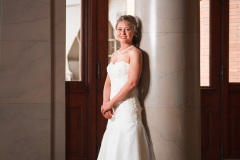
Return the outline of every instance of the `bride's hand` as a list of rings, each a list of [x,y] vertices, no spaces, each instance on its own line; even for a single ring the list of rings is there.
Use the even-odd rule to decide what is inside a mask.
[[[110,110],[106,112],[103,116],[107,119],[111,119],[112,117],[112,110]]]
[[[104,103],[101,107],[101,111],[104,116],[106,112],[111,110],[113,108],[113,104],[112,106],[111,101],[110,101],[106,103]]]

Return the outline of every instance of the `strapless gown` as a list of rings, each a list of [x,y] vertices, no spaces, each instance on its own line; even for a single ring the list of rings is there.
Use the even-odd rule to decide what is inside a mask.
[[[106,130],[103,137],[101,146],[100,151],[98,156],[98,160],[155,160],[152,148],[150,144],[144,127],[142,123],[141,111],[142,111],[138,98],[137,89],[134,89],[127,99],[119,103],[114,107],[113,112],[113,118],[109,119],[107,125]],[[126,61],[121,61],[114,64],[110,63],[107,68],[107,71],[110,77],[111,83],[111,90],[110,99],[116,95],[123,85],[127,82],[128,78],[129,65]]]

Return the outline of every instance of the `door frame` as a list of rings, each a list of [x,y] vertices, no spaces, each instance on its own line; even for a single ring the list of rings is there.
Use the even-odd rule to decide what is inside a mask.
[[[240,102],[238,97],[240,97],[240,82],[229,82],[229,35],[230,37],[229,31],[230,19],[229,21],[230,15],[230,0],[222,0],[222,37],[223,35],[222,44],[222,56],[223,74],[224,76],[222,82],[222,115],[222,132],[223,154],[223,158],[226,159],[239,159],[240,157],[240,153],[239,146],[238,142],[236,140],[240,131],[238,125],[239,127],[240,113]],[[234,149],[235,146],[238,145],[238,149]]]
[[[209,52],[209,75],[210,79],[209,80],[210,85],[206,87],[201,87],[201,153],[202,159],[207,160],[211,160],[220,159],[221,155],[221,147],[222,149],[221,142],[221,109],[220,105],[221,105],[220,99],[221,95],[221,78],[220,80],[221,72],[221,45],[222,41],[221,32],[222,32],[221,27],[222,22],[221,15],[222,14],[221,9],[221,0],[210,0],[210,29]]]

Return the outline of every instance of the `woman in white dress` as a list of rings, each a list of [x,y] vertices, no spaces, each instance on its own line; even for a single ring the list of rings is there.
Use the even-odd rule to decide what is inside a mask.
[[[105,82],[103,94],[103,104],[101,107],[101,111],[104,117],[108,119],[108,123],[103,138],[100,151],[98,156],[98,160],[155,160],[152,148],[150,144],[144,127],[142,123],[141,113],[142,109],[138,100],[137,89],[138,82],[141,74],[142,64],[142,54],[137,45],[137,23],[135,18],[130,15],[124,15],[119,18],[116,25],[116,39],[120,42],[121,46],[119,50],[113,53],[107,69],[108,74]]]

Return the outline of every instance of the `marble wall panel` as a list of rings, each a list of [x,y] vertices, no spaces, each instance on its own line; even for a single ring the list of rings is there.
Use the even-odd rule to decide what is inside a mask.
[[[56,103],[54,106],[54,117],[52,117],[53,122],[54,122],[52,126],[53,135],[52,140],[53,144],[53,148],[52,153],[54,153],[54,160],[65,160],[66,147],[65,142],[65,107],[65,103]]]
[[[148,66],[144,65],[149,70],[148,77],[144,75],[142,80],[149,84],[143,101],[146,117],[146,125],[148,129],[150,137],[152,141],[157,160],[159,159],[196,160],[201,159],[200,144],[200,104],[199,61],[199,5],[199,1],[178,0],[168,1],[161,0],[157,1],[150,1],[143,0],[136,2],[136,14],[142,22],[142,36],[141,47],[144,51],[144,61],[147,61]],[[147,73],[144,68],[142,73]]]
[[[57,104],[52,101],[53,94],[52,69],[54,65],[51,54],[52,48],[51,44],[50,7],[51,1],[47,0],[24,0],[20,1],[12,0],[1,0],[1,26],[0,30],[1,34],[0,59],[0,121],[1,128],[0,129],[2,139],[0,146],[0,159],[6,159],[50,160],[54,149],[52,144],[54,138],[52,134],[56,128],[53,124],[56,116],[61,122],[58,113],[62,115],[64,111],[60,109],[54,111],[53,105],[59,106],[63,109],[63,104]],[[58,126],[59,130],[63,128]],[[61,137],[65,138],[62,134]]]
[[[56,43],[58,43],[60,42],[65,44],[61,47],[64,47],[64,52],[65,50],[65,46],[66,22],[66,1],[64,0],[55,0],[54,3],[54,11],[52,11],[54,18],[52,16],[52,24],[54,25],[54,29],[53,31],[54,37],[53,41]]]
[[[137,16],[144,20],[144,32],[149,32],[147,33],[156,32],[197,32],[198,28],[197,24],[199,23],[197,18],[195,17],[199,15],[197,12],[199,9],[199,5],[195,2],[197,1],[181,0],[170,0],[172,1],[158,0],[148,1],[144,0],[140,0],[135,3],[137,9],[135,11]],[[196,12],[196,14],[191,13]]]
[[[24,22],[32,22],[43,19],[49,19],[50,13],[50,1],[48,0],[33,0],[35,1],[30,0],[26,0],[16,1],[17,0],[12,1],[6,0],[2,0],[2,10],[1,10],[3,14],[2,20],[3,24],[9,24],[13,23],[16,24]]]
[[[196,47],[190,44],[194,41],[196,41],[197,33],[169,33],[162,35],[158,33],[154,36],[147,33],[143,33],[143,38],[141,48],[146,52],[144,57],[148,56],[149,61],[150,83],[149,89],[150,91],[146,99],[146,103],[151,102],[151,107],[180,107],[190,100],[192,96],[196,95],[196,90],[200,88],[198,86],[199,82],[199,73],[195,69],[199,68],[199,63],[196,63],[197,59],[199,60],[199,58],[195,56],[198,51]],[[158,85],[159,90],[153,89]],[[156,99],[160,100],[163,103],[158,103]],[[173,99],[175,101],[169,101],[169,99]],[[155,42],[155,45],[151,44]]]
[[[64,103],[65,101],[65,76],[64,78],[65,72],[65,43],[55,42],[53,48],[54,46],[54,53],[56,54],[53,54],[54,62],[54,70],[53,74],[54,74],[53,78],[55,82],[54,83],[54,97],[55,103]]]
[[[199,135],[196,131],[200,127],[199,114],[195,109],[188,108],[188,109],[181,107],[174,108],[170,108],[166,107],[167,108],[146,108],[146,119],[154,149],[155,151],[155,155],[157,160],[162,159],[190,160],[194,159],[198,159],[200,156],[200,152],[196,152],[196,148],[192,146],[194,145],[199,147],[197,149],[200,150],[200,142]],[[158,117],[162,117],[160,121]],[[192,123],[193,120],[196,123]]]
[[[52,47],[54,54],[53,52],[53,57],[55,65],[54,70],[55,76],[54,74],[55,80],[55,102],[59,103],[64,103],[65,101],[65,36],[66,20],[65,9],[66,11],[65,5],[66,1],[64,0],[54,1],[54,9],[52,12],[54,17],[52,17],[52,21],[53,33],[52,42],[53,40]]]
[[[2,21],[2,40],[7,41],[15,41],[19,42],[28,41],[49,42],[50,40],[50,1],[48,0],[39,0],[33,1],[29,0],[17,1],[9,1],[3,0],[2,3],[1,7]]]
[[[54,90],[52,91],[54,103],[53,109],[52,126],[52,142],[53,146],[52,151],[53,155],[52,159],[59,160],[65,160],[65,155],[66,151],[65,144],[65,92],[65,32],[66,28],[65,26],[66,20],[65,11],[66,1],[64,0],[56,0],[52,2],[51,13],[52,41],[52,54],[53,62],[52,60],[53,66],[52,71],[53,88]]]
[[[5,160],[15,159],[42,160],[50,160],[50,104],[0,104],[0,116],[1,136],[0,155],[0,159]]]
[[[0,94],[0,102],[3,103],[50,103],[51,99],[51,77],[50,46],[49,42],[8,42],[2,41],[1,50],[1,58],[0,81],[1,85]]]
[[[15,23],[6,24],[2,24],[2,41],[27,42],[25,41],[36,42],[50,42],[50,19],[42,19],[38,20],[25,22]]]
[[[165,33],[157,32],[153,34],[145,32],[142,33],[141,49],[145,50],[148,54],[149,58],[155,58],[159,60],[157,61],[153,61],[150,63],[151,67],[158,66],[159,72],[163,74],[164,77],[164,73],[171,73],[188,69],[190,69],[196,65],[197,65],[196,60],[194,60],[194,58],[196,59],[194,52],[199,52],[196,47],[191,43],[194,41],[198,42],[196,41],[199,37],[197,33]]]

